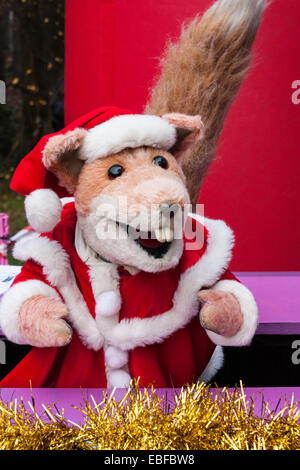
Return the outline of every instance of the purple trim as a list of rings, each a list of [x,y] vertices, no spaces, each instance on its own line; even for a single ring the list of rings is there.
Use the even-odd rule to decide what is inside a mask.
[[[235,274],[245,286],[248,287],[253,294],[257,302],[259,310],[259,320],[260,324],[257,333],[262,334],[300,334],[300,272],[288,272],[250,273],[243,272]]]
[[[36,410],[39,415],[43,415],[43,411],[42,404],[49,405],[56,405],[60,413],[63,409],[65,418],[76,423],[83,423],[83,415],[77,410],[72,407],[75,406],[80,408],[87,399],[92,405],[91,394],[97,403],[101,402],[103,395],[106,390],[100,389],[42,389],[33,389],[31,394],[30,389],[1,389],[1,399],[5,402],[9,402],[17,398],[18,403],[23,398],[26,409],[30,412],[30,408],[27,403],[33,395],[35,400]],[[274,410],[277,406],[280,399],[282,399],[278,407],[278,411],[283,408],[285,399],[289,404],[294,394],[294,402],[300,401],[300,388],[286,388],[245,388],[245,393],[248,400],[253,396],[255,405],[255,411],[258,416],[260,415],[263,400],[269,403],[270,410]],[[166,394],[169,402],[172,403],[172,399],[175,393],[181,390],[167,389],[158,389],[157,393],[161,399]],[[117,401],[122,398],[126,390],[122,389],[116,389],[114,395]],[[216,394],[216,391],[212,389]]]

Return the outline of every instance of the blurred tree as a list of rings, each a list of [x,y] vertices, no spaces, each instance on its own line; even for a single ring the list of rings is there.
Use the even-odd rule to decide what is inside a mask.
[[[7,105],[0,105],[0,178],[9,179],[11,173],[18,162],[29,151],[43,135],[63,127],[63,96],[64,48],[64,0],[0,0],[0,33],[1,37],[0,60],[0,78],[6,82],[7,94]]]
[[[4,80],[6,84],[6,104],[0,104],[0,212],[5,212],[9,214],[10,220],[11,234],[15,233],[26,225],[26,220],[23,203],[23,198],[9,189],[9,182],[14,169],[23,156],[27,154],[44,134],[61,129],[64,123],[64,0],[0,0],[0,80]],[[15,260],[10,257],[10,263],[16,264]]]

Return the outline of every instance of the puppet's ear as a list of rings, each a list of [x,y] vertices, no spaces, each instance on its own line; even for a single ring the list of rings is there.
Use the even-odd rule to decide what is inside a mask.
[[[177,160],[181,163],[182,158],[187,151],[197,142],[203,139],[204,135],[204,131],[205,127],[200,116],[198,115],[193,116],[179,113],[169,113],[163,115],[162,118],[166,120],[177,128],[177,143],[171,151]]]
[[[87,134],[87,130],[81,128],[77,128],[64,134],[59,134],[54,136],[49,139],[43,151],[43,163],[46,169],[56,175],[61,185],[67,189],[72,194],[74,193],[77,183],[78,177],[84,163],[85,162],[79,159],[79,150],[85,137]]]

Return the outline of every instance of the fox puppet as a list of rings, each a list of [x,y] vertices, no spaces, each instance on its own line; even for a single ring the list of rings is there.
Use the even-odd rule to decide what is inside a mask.
[[[0,382],[2,387],[75,387],[127,387],[133,378],[139,379],[141,386],[178,387],[200,380],[209,381],[223,365],[222,346],[249,345],[255,333],[258,320],[257,306],[251,292],[237,280],[228,268],[234,241],[233,233],[223,221],[207,219],[198,213],[186,212],[185,208],[196,203],[200,185],[213,158],[226,115],[249,68],[252,46],[266,5],[264,0],[218,0],[199,18],[183,29],[179,42],[169,45],[161,61],[161,72],[142,115],[137,115],[128,110],[111,107],[99,108],[71,123],[61,131],[44,137],[20,163],[12,179],[11,188],[24,195],[27,217],[35,232],[26,240],[15,245],[14,256],[26,264],[0,302],[0,327],[9,341],[34,346],[21,362]]]

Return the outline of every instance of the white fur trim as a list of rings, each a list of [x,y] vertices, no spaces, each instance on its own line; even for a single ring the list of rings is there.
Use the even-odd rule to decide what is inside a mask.
[[[80,335],[87,346],[98,350],[103,344],[103,336],[107,343],[123,350],[130,350],[136,347],[161,342],[180,328],[185,327],[199,311],[199,301],[197,294],[200,288],[213,286],[220,278],[222,274],[226,269],[231,258],[231,251],[233,244],[233,233],[223,221],[204,219],[191,215],[206,225],[209,233],[206,251],[198,262],[182,275],[173,300],[173,306],[170,310],[155,317],[141,319],[137,318],[118,322],[118,314],[108,317],[102,317],[101,322],[94,320],[90,314],[82,296],[77,286],[67,253],[60,244],[45,237],[39,237],[33,240],[15,246],[15,256],[24,260],[31,258],[43,266],[43,270],[49,281],[58,288],[66,303],[70,313],[70,319],[73,325]],[[92,279],[92,285],[94,290],[94,283]]]
[[[104,292],[111,291],[119,291],[119,281],[118,266],[103,260],[97,256],[97,253],[88,246],[83,236],[82,231],[78,223],[77,223],[75,231],[75,237],[74,241],[76,252],[83,262],[90,267],[89,274],[95,300]]]
[[[109,387],[124,388],[128,388],[130,384],[131,378],[129,374],[126,371],[122,370],[112,370],[107,372],[107,386]]]
[[[59,290],[68,308],[70,321],[86,346],[95,350],[101,349],[103,342],[103,338],[97,327],[96,322],[90,313],[82,295],[77,285],[68,255],[59,243],[43,236],[38,237],[27,241],[16,243],[14,250],[14,256],[18,259],[25,261],[32,259],[43,267],[43,271],[49,282]]]
[[[110,291],[119,291],[119,277],[118,268],[116,265],[98,259],[98,264],[90,266],[89,275],[95,299],[97,299],[103,292]]]
[[[89,266],[97,266],[101,264],[96,252],[90,247],[86,243],[81,230],[80,226],[77,221],[75,232],[74,244],[78,255],[85,264]]]
[[[34,238],[21,240],[15,244],[13,251],[13,255],[15,258],[25,262],[29,259],[32,259],[38,263],[43,267],[43,271],[50,283],[55,286],[62,285],[67,281],[70,268],[70,264],[68,255],[58,242],[52,241],[48,238],[44,236],[36,236]]]
[[[98,328],[101,332],[114,326],[118,323],[119,317],[119,312],[121,305],[121,297],[119,291],[119,275],[117,266],[98,259],[98,264],[94,264],[90,267],[89,274],[94,297],[96,300],[96,323]],[[101,301],[102,296],[104,295],[104,300],[108,299],[107,298],[106,294],[113,291],[116,295],[114,305],[115,308],[110,311],[111,315],[102,315],[100,314],[106,310]],[[104,348],[106,348],[108,344],[106,340],[104,342]],[[100,297],[100,306],[98,301]]]
[[[29,223],[33,229],[40,233],[49,232],[57,225],[61,217],[62,203],[61,201],[55,192],[49,189],[40,189],[34,191],[25,198],[25,209],[27,218]]]
[[[119,291],[106,291],[108,292],[104,292],[97,298],[96,303],[96,316],[110,316],[115,315],[120,311],[121,305],[121,299]]]
[[[204,370],[198,380],[198,382],[202,382],[209,383],[210,381],[222,367],[224,362],[224,355],[223,350],[221,346],[216,346],[213,354],[209,362]]]
[[[128,360],[128,352],[120,350],[120,349],[113,346],[108,346],[106,350],[105,351],[105,358],[106,364],[109,368],[114,369],[118,369],[122,367],[127,364]]]
[[[215,344],[226,346],[241,346],[248,345],[251,341],[255,333],[258,323],[258,311],[256,302],[251,292],[245,286],[238,282],[233,280],[222,280],[215,284],[212,290],[218,290],[234,294],[240,304],[244,319],[240,331],[232,337],[225,337],[207,330],[207,334]]]
[[[68,204],[75,201],[75,198],[73,197],[63,197],[62,199],[61,197],[61,202],[63,207],[67,204]]]
[[[166,338],[182,327],[186,326],[199,311],[199,301],[197,294],[201,288],[212,286],[219,280],[222,274],[226,269],[231,258],[231,252],[233,244],[233,234],[229,227],[222,221],[205,219],[201,218],[201,222],[204,222],[209,231],[207,249],[197,264],[193,266],[182,275],[176,292],[173,301],[173,306],[169,311],[153,317],[140,319],[136,318],[129,320],[125,319],[118,323],[116,318],[106,323],[101,321],[101,331],[108,343],[125,350],[131,350],[137,347],[161,342]],[[197,219],[199,216],[191,216]]]
[[[27,341],[24,339],[19,331],[18,322],[19,312],[23,303],[31,297],[37,295],[47,296],[60,301],[60,297],[54,289],[43,282],[38,280],[29,280],[27,281],[21,282],[14,285],[7,291],[1,300],[0,305],[0,325],[3,332],[8,339],[13,342],[19,344],[27,344]]]
[[[176,143],[176,128],[165,120],[157,116],[147,115],[121,115],[113,118],[89,130],[80,149],[79,158],[90,162],[102,157],[117,153],[126,148],[136,148],[142,146],[148,146],[168,150]]]

